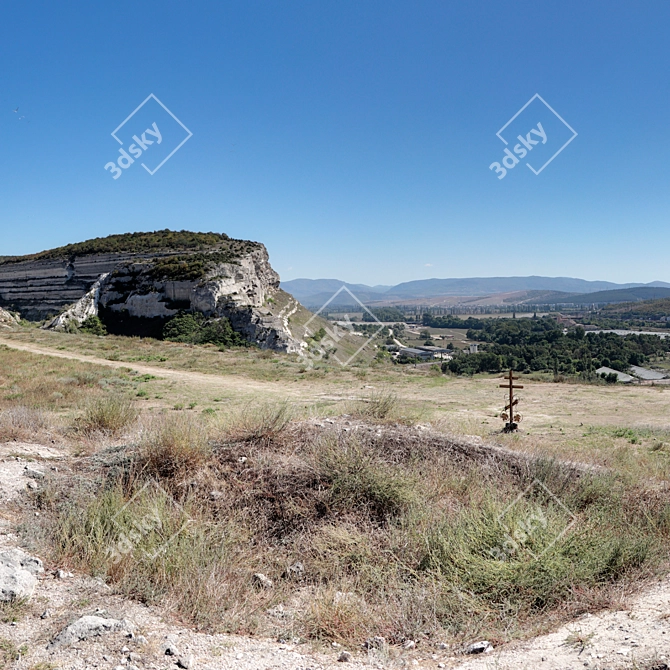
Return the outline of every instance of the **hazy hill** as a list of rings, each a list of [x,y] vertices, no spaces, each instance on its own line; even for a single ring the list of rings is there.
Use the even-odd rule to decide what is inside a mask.
[[[655,300],[650,300],[639,302],[627,302],[622,304],[610,305],[604,308],[610,313],[637,315],[653,317],[670,316],[670,296]]]
[[[382,285],[372,287],[362,284],[353,284],[335,279],[296,279],[281,283],[281,288],[294,296],[297,300],[309,307],[320,307],[330,300],[344,286],[359,300],[365,304],[380,300],[391,287]],[[354,301],[348,292],[343,291],[329,304],[351,305]]]
[[[588,293],[642,286],[645,284],[617,284],[605,281],[589,281],[575,278],[530,276],[524,277],[457,278],[453,279],[433,279],[412,281],[399,284],[388,290],[386,294],[401,297],[429,297],[441,295],[453,295],[472,296],[530,290],[558,291],[576,294],[581,293]],[[670,284],[659,283],[658,284],[670,288]]]
[[[541,300],[542,304],[555,304],[568,303],[578,305],[600,303],[617,303],[653,300],[670,297],[670,288],[645,286],[596,292],[583,294],[561,295],[550,298],[544,298]]]
[[[602,293],[601,297],[588,299],[583,302],[606,302],[610,300],[603,292],[642,288],[651,291],[657,288],[670,290],[670,283],[661,282],[620,284],[604,281],[589,281],[576,278],[530,276],[518,277],[461,278],[415,280],[390,287],[381,285],[369,286],[362,284],[352,284],[336,279],[299,279],[282,282],[282,288],[304,304],[311,306],[324,305],[342,286],[346,286],[363,303],[379,301],[400,303],[424,298],[431,299],[441,296],[458,296],[471,297],[529,291],[545,294],[547,302],[582,302],[576,295]],[[665,293],[647,294],[611,295],[613,301],[638,300],[663,297]],[[343,291],[331,304],[352,304],[351,297]]]

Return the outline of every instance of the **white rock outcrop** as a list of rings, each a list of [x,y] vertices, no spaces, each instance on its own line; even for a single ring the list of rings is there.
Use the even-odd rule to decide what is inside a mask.
[[[44,328],[55,330],[66,330],[71,323],[79,327],[89,316],[98,316],[98,305],[101,288],[109,273],[103,273],[97,280],[85,295],[55,318],[47,325]]]
[[[32,596],[37,582],[37,575],[44,572],[41,560],[28,554],[17,548],[0,551],[0,602],[10,602],[19,600],[28,599]]]
[[[19,319],[9,312],[0,307],[0,329],[9,329],[15,326],[19,323]]]
[[[132,623],[126,620],[119,620],[92,615],[82,617],[71,624],[58,634],[48,647],[52,649],[61,646],[68,646],[87,639],[118,631],[133,632],[135,627]]]

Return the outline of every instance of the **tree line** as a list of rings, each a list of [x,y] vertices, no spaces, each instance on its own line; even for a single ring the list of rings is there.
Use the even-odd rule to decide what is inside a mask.
[[[664,356],[670,349],[670,342],[654,335],[634,335],[620,336],[614,333],[586,333],[580,325],[564,335],[562,326],[549,317],[534,319],[478,319],[478,327],[467,330],[467,338],[481,343],[479,353],[459,356],[448,363],[448,370],[460,374],[473,374],[479,372],[498,372],[507,368],[522,372],[552,371],[556,374],[575,375],[592,378],[599,367],[609,367],[621,371],[627,371],[631,365],[644,365],[653,356]]]

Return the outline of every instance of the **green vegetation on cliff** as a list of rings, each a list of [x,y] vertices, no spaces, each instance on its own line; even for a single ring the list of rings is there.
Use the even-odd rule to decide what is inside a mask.
[[[243,336],[233,330],[229,320],[225,318],[215,319],[208,319],[199,313],[188,313],[184,312],[173,317],[164,324],[163,331],[163,338],[170,341],[193,344],[215,344],[222,350],[231,346],[243,346],[247,344]]]
[[[132,253],[143,254],[157,252],[200,252],[208,250],[224,252],[231,258],[238,258],[260,246],[255,242],[233,239],[222,233],[203,233],[187,231],[173,231],[166,229],[161,231],[119,234],[75,243],[29,255],[10,257],[0,257],[0,264],[27,261],[63,259],[73,260],[78,257],[95,254],[124,253]]]
[[[236,263],[240,255],[227,250],[207,253],[196,253],[170,256],[154,259],[149,275],[153,279],[158,280],[181,281],[193,281],[205,277],[207,273],[215,264],[226,263]]]

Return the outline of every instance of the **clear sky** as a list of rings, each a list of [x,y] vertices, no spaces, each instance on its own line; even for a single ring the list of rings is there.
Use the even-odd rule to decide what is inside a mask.
[[[617,281],[670,281],[670,112],[670,3],[665,0],[420,1],[366,0],[115,1],[25,0],[2,3],[0,10],[0,255],[21,254],[111,233],[167,228],[212,231],[264,242],[282,279],[334,277],[352,282],[393,284],[419,278],[537,274]],[[532,154],[536,171],[572,133],[531,106],[510,125],[507,146],[495,134],[537,92],[579,135],[537,176],[524,165]],[[542,118],[548,136],[500,180],[490,167]],[[145,154],[116,178],[106,166],[157,118],[164,144],[145,145]],[[111,134],[151,92],[194,134],[153,176],[139,164],[153,170],[187,134],[151,100],[119,133],[120,144]]]

